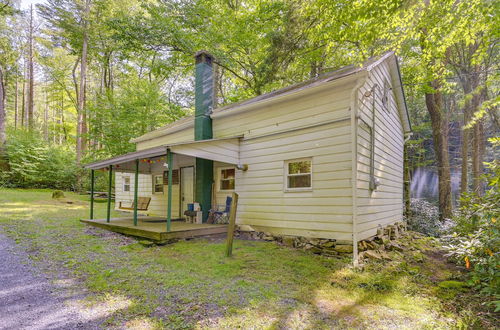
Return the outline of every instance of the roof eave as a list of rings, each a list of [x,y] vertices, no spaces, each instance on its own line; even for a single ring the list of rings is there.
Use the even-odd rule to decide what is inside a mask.
[[[185,117],[186,121],[177,125],[168,127],[163,127],[130,140],[131,143],[136,143],[149,140],[160,137],[190,128],[194,127],[194,117],[190,116],[191,117]]]
[[[359,70],[354,71],[338,77],[332,78],[332,80],[327,80],[315,86],[305,86],[304,88],[295,90],[258,101],[251,103],[239,105],[220,111],[213,112],[210,117],[214,119],[226,117],[227,116],[239,114],[253,109],[258,108],[272,104],[282,102],[288,99],[292,99],[304,95],[315,93],[322,90],[330,88],[332,85],[356,79],[360,73],[364,72],[365,68],[360,67]]]

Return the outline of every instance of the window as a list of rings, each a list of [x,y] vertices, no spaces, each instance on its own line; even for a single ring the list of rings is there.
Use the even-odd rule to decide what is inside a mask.
[[[123,191],[125,192],[129,192],[130,190],[130,176],[124,176],[123,179]]]
[[[299,160],[291,160],[285,162],[285,180],[286,180],[285,184],[286,190],[292,191],[297,190],[312,190],[312,159],[301,159]]]
[[[173,171],[172,169],[172,184],[174,185],[178,185],[179,183],[180,178],[179,177],[179,171],[178,169],[174,169]],[[168,185],[168,171],[164,171],[163,176],[163,183],[164,185]]]
[[[235,186],[235,168],[221,168],[219,174],[219,190],[222,191],[229,191],[234,190]]]
[[[153,193],[163,193],[163,175],[154,175],[153,178]]]

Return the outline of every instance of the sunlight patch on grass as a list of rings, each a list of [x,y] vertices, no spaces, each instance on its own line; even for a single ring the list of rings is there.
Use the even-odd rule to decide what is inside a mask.
[[[451,275],[435,264],[428,265],[429,261],[424,255],[418,262],[411,255],[391,254],[394,260],[367,264],[364,270],[351,268],[349,259],[327,258],[280,246],[268,242],[235,240],[232,259],[224,257],[225,243],[203,239],[182,241],[169,245],[146,248],[133,239],[99,229],[87,227],[77,220],[89,216],[84,200],[89,197],[66,192],[66,197],[79,203],[69,204],[52,200],[49,191],[0,190],[0,228],[28,251],[31,257],[57,278],[60,286],[81,285],[90,295],[89,299],[79,303],[87,316],[106,319],[106,326],[114,328],[158,329],[166,327],[177,328],[251,328],[255,329],[296,328],[422,328],[428,326],[435,328],[446,328],[453,324],[460,316],[443,313],[443,302],[450,297],[440,297],[431,279],[434,274],[429,270],[439,268],[434,272],[447,278]],[[95,211],[96,217],[105,217],[106,203],[97,203]],[[413,243],[415,248],[429,249],[429,240]]]
[[[91,297],[90,299],[78,302],[78,305],[80,312],[87,319],[97,319],[106,318],[118,313],[130,307],[134,304],[132,300],[122,295],[116,295],[108,293],[103,294],[103,295],[95,297]]]
[[[135,318],[129,321],[125,322],[124,326],[125,326],[126,329],[135,330],[152,330],[160,328],[161,324],[158,324],[158,321],[150,319],[151,318],[140,317],[142,318]]]

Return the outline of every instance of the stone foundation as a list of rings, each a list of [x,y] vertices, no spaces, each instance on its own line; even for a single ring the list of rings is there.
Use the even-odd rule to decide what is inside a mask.
[[[309,238],[305,237],[281,235],[274,235],[267,232],[243,231],[238,229],[234,235],[240,238],[250,240],[258,240],[273,241],[286,246],[303,250],[322,255],[331,257],[352,256],[353,250],[352,244],[341,243],[333,239]],[[358,250],[360,260],[368,258],[379,259],[390,259],[386,252],[393,250],[399,251],[403,248],[398,245],[396,241],[406,230],[406,224],[401,221],[383,228],[379,228],[375,236],[358,242]]]

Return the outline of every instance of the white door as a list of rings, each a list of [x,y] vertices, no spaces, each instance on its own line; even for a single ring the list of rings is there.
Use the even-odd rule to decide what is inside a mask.
[[[194,167],[182,167],[181,170],[181,217],[183,217],[185,212],[188,208],[187,203],[193,203],[194,199]]]

